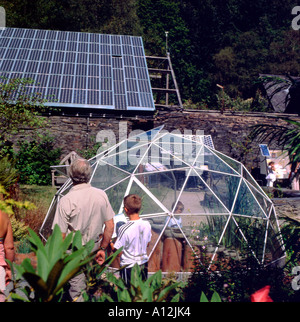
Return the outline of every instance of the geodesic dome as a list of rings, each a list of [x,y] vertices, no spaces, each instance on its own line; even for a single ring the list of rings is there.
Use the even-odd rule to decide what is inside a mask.
[[[209,268],[215,259],[221,256],[241,261],[250,255],[260,264],[278,263],[286,256],[281,240],[278,222],[273,203],[243,165],[206,144],[201,137],[196,138],[170,133],[159,127],[126,139],[93,157],[89,161],[93,169],[90,184],[105,191],[116,214],[115,223],[122,217],[124,196],[134,193],[142,197],[141,217],[150,222],[152,229],[152,239],[148,247],[149,263],[149,271],[191,271],[193,253],[200,262],[203,253],[208,254],[210,260],[202,264]],[[73,186],[70,178],[58,191],[54,197],[40,231],[41,236],[45,239],[49,236],[57,203]],[[67,174],[67,165],[53,167],[62,173]]]

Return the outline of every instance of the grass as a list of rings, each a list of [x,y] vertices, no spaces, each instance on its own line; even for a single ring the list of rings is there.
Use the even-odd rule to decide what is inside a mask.
[[[16,212],[16,217],[23,222],[37,233],[38,232],[47,213],[49,207],[54,196],[57,191],[55,187],[49,186],[27,185],[20,185],[19,190],[18,196],[18,200],[23,201],[27,200],[31,202],[37,207],[33,210],[17,209]]]

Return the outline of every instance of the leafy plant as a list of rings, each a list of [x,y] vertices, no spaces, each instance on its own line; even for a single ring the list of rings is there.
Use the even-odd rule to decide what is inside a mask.
[[[26,297],[22,297],[15,292],[11,293],[11,298],[15,301],[19,301],[48,302],[58,300],[63,290],[64,285],[73,277],[77,274],[82,267],[93,259],[94,255],[91,252],[94,246],[94,241],[89,242],[83,246],[81,234],[78,230],[75,234],[69,234],[63,240],[61,231],[58,225],[56,225],[52,234],[44,245],[36,233],[29,229],[30,238],[28,238],[32,245],[34,251],[37,257],[37,268],[35,269],[31,264],[29,259],[25,259],[20,265],[13,265],[10,263],[12,270],[17,272],[16,280],[22,277],[31,285],[26,287],[22,291]],[[30,286],[34,290],[33,298],[30,296]],[[73,251],[70,253],[66,252],[69,248]]]
[[[264,111],[266,108],[267,104],[266,99],[264,99],[261,95],[259,91],[257,91],[255,97],[253,98],[244,99],[238,96],[235,98],[230,97],[225,91],[221,91],[223,92],[221,93],[216,94],[218,107],[221,111],[227,110],[234,111],[256,111],[254,110]]]
[[[282,148],[282,150],[287,150],[289,156],[291,161],[296,162],[300,162],[300,122],[295,121],[288,119],[283,119],[287,124],[287,126],[282,126],[271,124],[262,124],[253,126],[249,137],[253,140],[263,143],[274,144]]]
[[[11,159],[7,154],[6,156],[2,157],[0,155],[0,183],[7,191],[13,185],[17,182],[18,176],[18,172],[14,167],[13,163]]]
[[[18,244],[17,245],[15,249],[16,252],[20,254],[27,254],[31,252],[31,244],[27,237],[29,235],[26,235],[26,237],[22,238]],[[27,232],[27,229],[26,230]]]
[[[28,234],[28,229],[29,227],[24,223],[16,219],[17,218],[13,215],[9,215],[10,220],[12,227],[14,241],[20,241],[24,239]]]
[[[290,263],[297,265],[299,265],[300,257],[300,225],[299,221],[289,217],[285,217],[284,220],[285,221],[282,227],[281,228],[281,233],[283,240],[284,245],[289,258],[288,257],[288,262],[285,264],[287,265]]]
[[[206,297],[211,299],[216,291],[223,302],[249,302],[251,294],[266,285],[271,285],[271,297],[275,302],[284,301],[298,301],[299,295],[291,290],[291,284],[282,268],[267,266],[259,266],[256,261],[249,257],[245,262],[236,261],[232,259],[225,261],[219,257],[214,263],[216,266],[216,271],[212,271],[204,270],[201,264],[195,262],[195,269],[190,277],[187,285],[183,291],[185,301],[190,302],[198,302],[204,292]],[[202,299],[205,299],[203,295]]]
[[[114,285],[113,292],[110,294],[105,293],[97,300],[101,302],[107,301],[112,302],[116,301],[119,302],[178,302],[180,298],[180,293],[177,291],[180,286],[180,282],[175,282],[169,280],[164,283],[162,279],[162,274],[161,270],[160,270],[151,276],[145,281],[142,280],[141,272],[140,267],[136,264],[132,269],[131,281],[129,287],[126,287],[125,283],[121,278],[117,278],[114,274],[110,273],[107,274],[107,280]]]
[[[209,301],[207,297],[204,293],[204,292],[201,293],[200,302],[223,302],[222,301],[218,293],[216,292],[214,292],[212,296],[210,301]]]
[[[0,148],[8,142],[13,135],[21,131],[22,126],[37,128],[44,126],[45,124],[45,118],[39,117],[40,111],[45,110],[44,104],[46,101],[39,93],[35,94],[28,94],[27,86],[31,86],[35,83],[29,79],[10,79],[8,80],[2,77],[0,84],[0,117],[1,123],[0,136],[1,144]]]
[[[47,136],[45,136],[40,139],[36,139],[32,141],[19,142],[20,148],[18,152],[15,156],[16,162],[16,167],[20,174],[20,183],[28,184],[49,185],[51,184],[51,175],[50,166],[54,164],[58,164],[61,153],[61,148],[54,148],[54,138]]]
[[[8,214],[12,225],[13,235],[15,241],[18,241],[24,238],[28,233],[28,227],[22,222],[16,218],[15,213],[16,209],[23,209],[30,210],[35,209],[35,205],[32,203],[28,201],[17,201],[11,198],[10,197],[5,188],[1,185],[0,186],[0,194],[2,197],[0,200],[0,210]]]
[[[2,198],[0,198],[0,210],[10,215],[14,215],[14,211],[13,207],[29,209],[33,209],[35,208],[34,204],[28,201],[22,201],[24,202],[13,200],[15,199],[10,198],[10,197],[5,188],[1,185],[0,186],[0,196],[1,194]]]

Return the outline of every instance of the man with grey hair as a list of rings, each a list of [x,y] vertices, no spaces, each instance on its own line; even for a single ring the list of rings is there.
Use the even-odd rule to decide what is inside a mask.
[[[89,182],[92,172],[91,166],[87,160],[79,158],[74,160],[70,166],[69,175],[73,182],[73,186],[69,192],[61,198],[58,204],[54,218],[53,225],[58,224],[64,237],[72,231],[80,231],[82,235],[82,243],[85,244],[89,241],[93,240],[100,243],[100,247],[95,260],[101,265],[105,259],[105,251],[111,239],[114,229],[114,223],[113,218],[115,214],[112,208],[105,192],[100,189],[91,186]],[[70,286],[69,293],[72,299],[78,301],[84,300],[81,295],[82,291],[86,289],[86,283],[85,276],[83,273],[76,276],[69,282]],[[100,242],[100,235],[102,238]]]

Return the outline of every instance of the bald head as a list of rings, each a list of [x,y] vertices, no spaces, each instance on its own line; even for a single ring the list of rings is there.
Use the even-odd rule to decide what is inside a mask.
[[[74,184],[87,183],[89,182],[91,176],[92,170],[90,165],[88,161],[84,159],[78,158],[73,161],[71,165],[69,170],[69,174]]]

